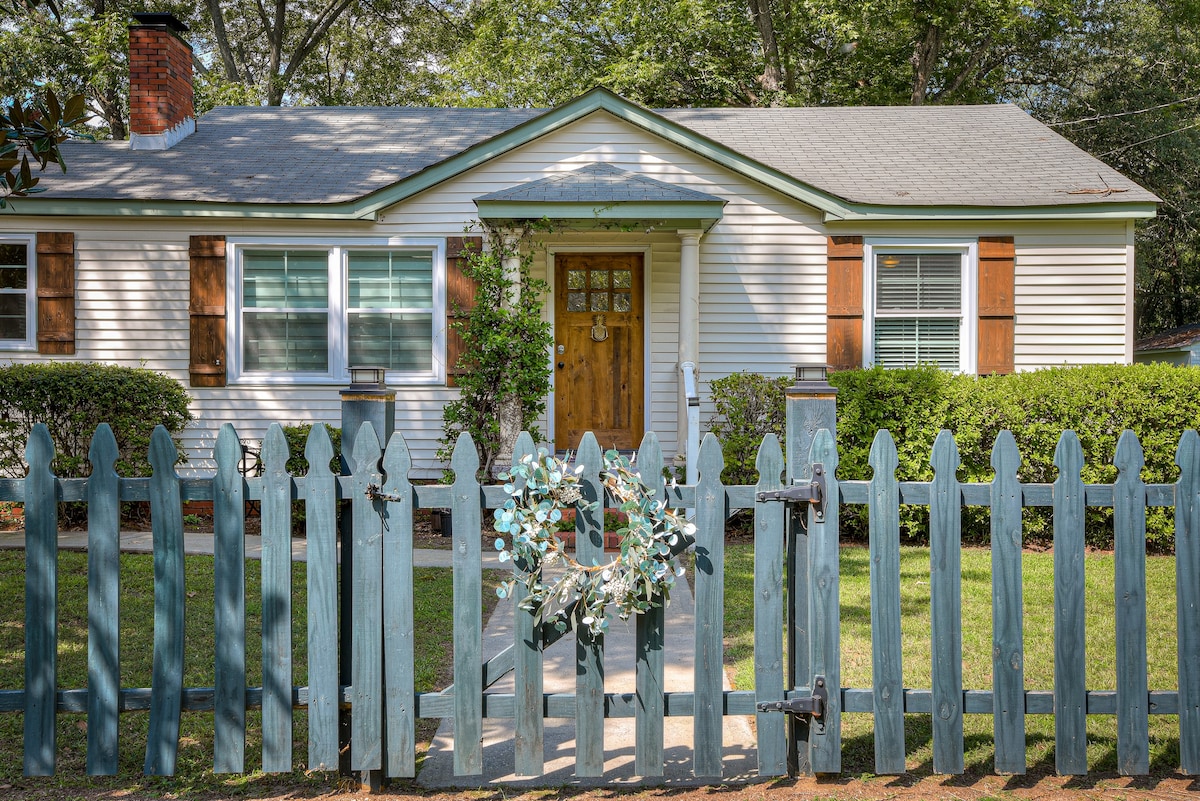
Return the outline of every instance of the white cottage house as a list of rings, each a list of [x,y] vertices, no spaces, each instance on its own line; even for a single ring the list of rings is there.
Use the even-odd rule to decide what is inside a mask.
[[[579,431],[600,428],[613,443],[629,446],[654,429],[670,455],[686,442],[682,364],[695,364],[704,406],[708,381],[742,369],[783,376],[797,363],[827,363],[836,368],[935,361],[947,369],[984,374],[1066,364],[1133,361],[1134,223],[1155,213],[1157,198],[1011,105],[866,108],[646,109],[600,88],[554,109],[226,107],[192,118],[190,51],[174,18],[156,14],[131,27],[131,141],[68,144],[68,175],[44,174],[45,194],[17,201],[0,216],[0,362],[76,359],[153,367],[190,385],[197,421],[184,438],[185,447],[205,452],[222,423],[233,422],[244,438],[260,438],[269,422],[339,421],[339,395],[353,363],[383,363],[397,396],[397,426],[409,439],[417,469],[433,472],[443,404],[452,397],[453,338],[447,330],[465,228],[480,219],[499,225],[545,217],[558,223],[535,267],[551,286],[546,312],[556,330],[555,385],[543,431],[559,448],[575,446]],[[619,333],[598,344],[586,332],[595,324]]]

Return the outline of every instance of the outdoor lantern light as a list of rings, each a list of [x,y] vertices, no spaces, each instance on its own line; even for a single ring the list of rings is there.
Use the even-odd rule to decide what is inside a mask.
[[[794,366],[796,382],[826,382],[828,370],[828,365],[824,364],[798,364]]]
[[[351,389],[386,389],[386,369],[382,367],[354,366],[349,368]]]

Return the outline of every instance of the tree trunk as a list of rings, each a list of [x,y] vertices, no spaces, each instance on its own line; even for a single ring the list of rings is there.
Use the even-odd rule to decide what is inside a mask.
[[[936,66],[942,38],[942,32],[936,24],[930,22],[926,28],[922,40],[916,44],[912,58],[914,69],[914,79],[911,100],[911,105],[920,105],[924,103],[927,96],[929,84]]]
[[[759,78],[760,85],[765,94],[776,95],[784,85],[778,45],[770,7],[770,0],[749,0],[750,9],[759,33],[764,55],[764,72]],[[780,100],[776,97],[771,97],[771,105],[777,105]]]
[[[232,81],[239,82],[243,80],[231,47],[225,26],[223,14],[221,10],[219,0],[207,0],[207,6],[212,23],[214,36],[217,42],[226,77]]]

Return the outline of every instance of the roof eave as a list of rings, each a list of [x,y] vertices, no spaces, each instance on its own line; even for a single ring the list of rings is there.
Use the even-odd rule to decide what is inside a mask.
[[[708,230],[723,217],[724,201],[624,201],[604,203],[594,202],[568,202],[485,200],[476,199],[475,203],[481,220],[501,221],[536,220],[567,221],[575,225],[583,224],[593,227],[640,227],[648,223],[656,227]]]
[[[363,212],[361,200],[337,203],[289,204],[257,203],[237,203],[202,201],[146,201],[62,198],[58,197],[39,197],[10,202],[10,214],[29,216],[77,216],[122,218],[126,217],[276,219],[345,221],[374,219],[374,212]]]
[[[847,210],[837,214],[826,214],[826,222],[917,221],[975,221],[1001,219],[1008,220],[1095,220],[1118,219],[1148,219],[1156,216],[1158,203],[1148,201],[1132,201],[1130,202],[1051,205],[1009,206],[966,206],[950,205],[928,206],[895,206],[860,204],[850,205]]]

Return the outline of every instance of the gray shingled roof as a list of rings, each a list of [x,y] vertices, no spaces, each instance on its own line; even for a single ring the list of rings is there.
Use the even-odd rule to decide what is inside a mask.
[[[1181,348],[1188,346],[1200,339],[1200,324],[1192,324],[1168,330],[1152,336],[1135,341],[1135,351],[1145,351]]]
[[[795,178],[844,199],[863,204],[1018,206],[1157,200],[1154,195],[1080,149],[1014,105],[981,106],[838,107],[765,109],[678,109],[661,111],[662,116]]]
[[[477,201],[540,202],[599,202],[603,203],[661,201],[703,202],[708,201],[720,202],[720,198],[686,188],[671,185],[643,176],[634,174],[604,163],[593,163],[575,171],[558,174],[480,196]]]
[[[669,109],[654,113],[801,182],[852,203],[915,206],[1044,206],[1156,201],[1155,196],[1077,148],[1014,106],[758,109]],[[106,199],[130,201],[201,201],[243,203],[326,203],[352,200],[386,187],[547,112],[540,109],[377,108],[350,107],[298,108],[225,107],[212,110],[198,121],[196,132],[167,151],[130,151],[126,142],[70,143],[66,149],[70,174],[44,173],[43,184],[56,199]]]

